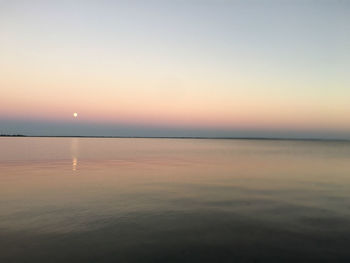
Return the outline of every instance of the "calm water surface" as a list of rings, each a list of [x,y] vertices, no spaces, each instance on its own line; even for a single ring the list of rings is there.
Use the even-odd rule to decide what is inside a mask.
[[[0,262],[350,262],[350,143],[346,142],[180,139],[122,139],[78,138],[0,138]]]

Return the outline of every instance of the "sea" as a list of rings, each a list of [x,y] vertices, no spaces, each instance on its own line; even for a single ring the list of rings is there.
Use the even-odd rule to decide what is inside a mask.
[[[135,138],[62,138],[40,137],[0,137],[0,262],[237,262],[350,262],[350,141],[294,140]]]

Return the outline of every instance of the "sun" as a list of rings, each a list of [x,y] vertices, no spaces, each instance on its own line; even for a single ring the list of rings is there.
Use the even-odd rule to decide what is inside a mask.
[[[73,113],[74,118],[75,118],[79,115],[76,113],[77,112]]]

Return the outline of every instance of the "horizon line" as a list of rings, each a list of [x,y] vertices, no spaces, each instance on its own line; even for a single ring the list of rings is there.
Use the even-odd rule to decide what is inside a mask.
[[[292,141],[333,141],[346,142],[350,142],[350,139],[328,138],[313,138],[303,137],[299,138],[285,137],[224,137],[202,136],[107,136],[85,135],[34,135],[12,134],[0,134],[0,137],[22,137],[45,138],[123,138],[158,139],[215,139],[238,140],[269,140]]]

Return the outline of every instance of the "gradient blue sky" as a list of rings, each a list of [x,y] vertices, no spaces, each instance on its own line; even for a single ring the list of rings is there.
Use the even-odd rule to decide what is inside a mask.
[[[216,136],[319,137],[350,138],[350,81],[348,75],[350,71],[350,1],[265,1],[254,1],[0,1],[0,133],[21,133],[33,135],[105,135],[158,136]],[[73,112],[78,112],[78,118],[72,118]]]

